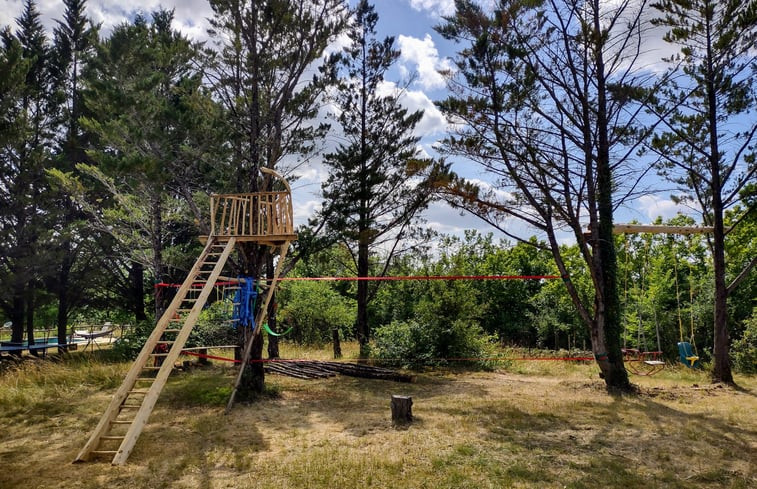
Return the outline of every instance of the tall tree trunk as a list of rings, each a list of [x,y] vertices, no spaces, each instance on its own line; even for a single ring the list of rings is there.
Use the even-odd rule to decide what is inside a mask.
[[[12,309],[10,315],[10,319],[12,323],[11,341],[15,343],[19,343],[23,341],[24,329],[25,298],[24,291],[24,286],[20,283],[16,283],[14,288]]]
[[[162,234],[163,230],[162,219],[162,199],[158,189],[153,192],[151,207],[152,235],[153,266],[156,282],[163,282],[164,278],[164,267],[162,257]],[[158,287],[154,288],[155,300],[155,321],[159,320],[166,308],[168,301],[166,295],[162,293]]]
[[[65,345],[67,341],[67,321],[69,306],[69,297],[68,292],[70,272],[72,267],[71,250],[71,245],[70,240],[66,239],[61,245],[63,256],[58,276],[57,292],[58,306],[56,322],[57,336],[58,344]],[[59,347],[59,351],[66,352],[66,346]]]
[[[356,331],[358,340],[360,347],[360,358],[367,358],[368,354],[368,344],[370,335],[368,323],[368,281],[364,280],[358,280],[357,285],[357,316]],[[369,270],[369,254],[368,245],[362,239],[358,246],[357,277],[367,277]]]
[[[133,262],[129,270],[130,303],[132,311],[137,322],[143,321],[147,319],[147,316],[145,311],[144,288],[144,267],[141,263]]]
[[[595,240],[595,263],[598,276],[595,307],[596,319],[595,323],[596,331],[592,331],[592,337],[595,341],[594,354],[603,373],[608,388],[629,391],[632,387],[624,366],[621,348],[621,316],[619,294],[617,284],[617,259],[613,234],[613,201],[612,194],[613,186],[608,137],[610,131],[607,116],[607,92],[604,61],[602,54],[603,46],[599,40],[596,53],[597,113],[597,191],[598,235]],[[594,23],[595,35],[599,36],[602,30],[599,1],[594,0]]]
[[[26,311],[26,317],[27,343],[30,346],[35,344],[34,333],[34,318],[35,296],[35,289],[30,285],[27,290]],[[38,351],[36,350],[29,350],[33,355],[38,356]]]
[[[714,358],[713,381],[733,384],[734,382],[730,365],[729,352],[727,301],[727,286],[725,280],[726,269],[725,264],[725,237],[723,221],[722,178],[720,169],[721,159],[719,144],[717,101],[717,95],[715,85],[716,70],[714,66],[715,60],[711,41],[715,33],[711,31],[713,23],[708,18],[707,27],[707,79],[706,84],[708,109],[709,157],[711,176],[711,186],[713,226],[712,248],[714,269],[714,350]]]
[[[256,336],[252,345],[250,357],[251,363],[246,366],[238,390],[238,400],[251,399],[256,395],[264,392],[265,380],[264,364],[262,363],[264,344],[264,338],[262,332]],[[259,278],[263,273],[263,264],[267,263],[270,252],[265,246],[254,244],[247,244],[242,247],[244,263],[244,275]],[[242,347],[237,349],[240,355],[252,331],[245,326],[239,325],[239,345]],[[256,318],[263,301],[257,301],[256,309],[253,313]],[[263,325],[256,325],[260,329]]]

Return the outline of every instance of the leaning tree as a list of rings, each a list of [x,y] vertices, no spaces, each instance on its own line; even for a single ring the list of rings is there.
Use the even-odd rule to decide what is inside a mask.
[[[629,92],[638,82],[633,65],[639,54],[643,30],[641,12],[644,2],[619,1],[610,5],[600,1],[550,0],[527,2],[500,0],[490,10],[471,0],[457,0],[456,13],[437,28],[444,37],[465,45],[455,61],[457,71],[449,77],[450,97],[439,104],[455,130],[444,142],[444,150],[450,155],[463,157],[489,173],[494,186],[486,191],[457,177],[443,183],[442,189],[452,204],[464,207],[507,234],[507,218],[517,218],[543,233],[577,312],[590,333],[594,355],[609,389],[631,390],[621,351],[621,313],[616,280],[617,263],[612,232],[614,209],[635,192],[642,173],[633,169],[633,158],[644,135],[638,120],[639,110]],[[583,297],[574,285],[560,245],[560,231],[575,239],[592,278],[593,297]]]

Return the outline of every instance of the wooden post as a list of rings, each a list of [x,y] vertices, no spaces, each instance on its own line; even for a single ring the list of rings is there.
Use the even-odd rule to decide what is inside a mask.
[[[412,403],[413,405],[412,397],[406,396],[392,395],[391,400],[391,404],[392,420],[393,424],[403,424],[412,422]]]
[[[339,333],[339,328],[332,328],[333,351],[334,359],[340,359],[342,356]]]

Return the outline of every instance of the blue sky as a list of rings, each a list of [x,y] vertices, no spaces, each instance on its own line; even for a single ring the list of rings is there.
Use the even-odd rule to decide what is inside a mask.
[[[374,0],[379,17],[380,34],[394,36],[398,47],[402,50],[402,56],[389,81],[394,83],[415,73],[414,81],[405,95],[404,102],[410,109],[423,109],[426,114],[418,129],[424,151],[434,155],[432,144],[444,136],[446,123],[432,102],[444,97],[446,92],[443,78],[436,71],[450,66],[449,57],[454,56],[455,45],[441,38],[434,30],[442,16],[452,13],[453,0]],[[199,39],[206,39],[207,18],[212,14],[206,0],[131,0],[127,3],[111,0],[89,0],[87,7],[89,16],[97,23],[101,23],[106,34],[115,25],[133,17],[137,11],[150,12],[161,6],[175,9],[175,27],[189,36]],[[326,175],[317,161],[298,171],[300,178],[294,185],[297,220],[303,223],[320,203],[319,191],[321,179]],[[670,200],[667,193],[643,196],[617,213],[616,222],[626,222],[634,218],[643,223],[651,222],[656,216],[671,217],[682,209]],[[466,228],[474,228],[485,231],[491,230],[474,216],[463,216],[443,204],[433,204],[425,216],[429,225],[441,232],[459,234]],[[62,18],[63,4],[58,0],[39,0],[38,6],[47,28],[51,30],[55,19]],[[0,0],[0,25],[15,25],[14,19],[21,11],[21,0]],[[456,162],[455,170],[469,178],[486,181],[486,176],[464,162]],[[532,233],[518,222],[512,222],[507,225],[511,231],[526,236]],[[663,55],[651,49],[650,64],[655,62]]]

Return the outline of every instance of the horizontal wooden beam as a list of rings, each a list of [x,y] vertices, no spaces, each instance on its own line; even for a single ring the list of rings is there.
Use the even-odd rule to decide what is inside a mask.
[[[648,225],[626,224],[615,224],[613,230],[613,234],[628,234],[641,233],[664,234],[680,234],[684,235],[713,233],[713,227],[709,226],[682,226],[660,225]]]
[[[713,227],[709,226],[682,226],[660,225],[619,224],[615,224],[613,228],[613,234],[638,234],[642,233],[659,234],[679,234],[683,235],[702,234],[713,233]],[[587,230],[583,235],[587,237],[591,236],[591,230]]]

